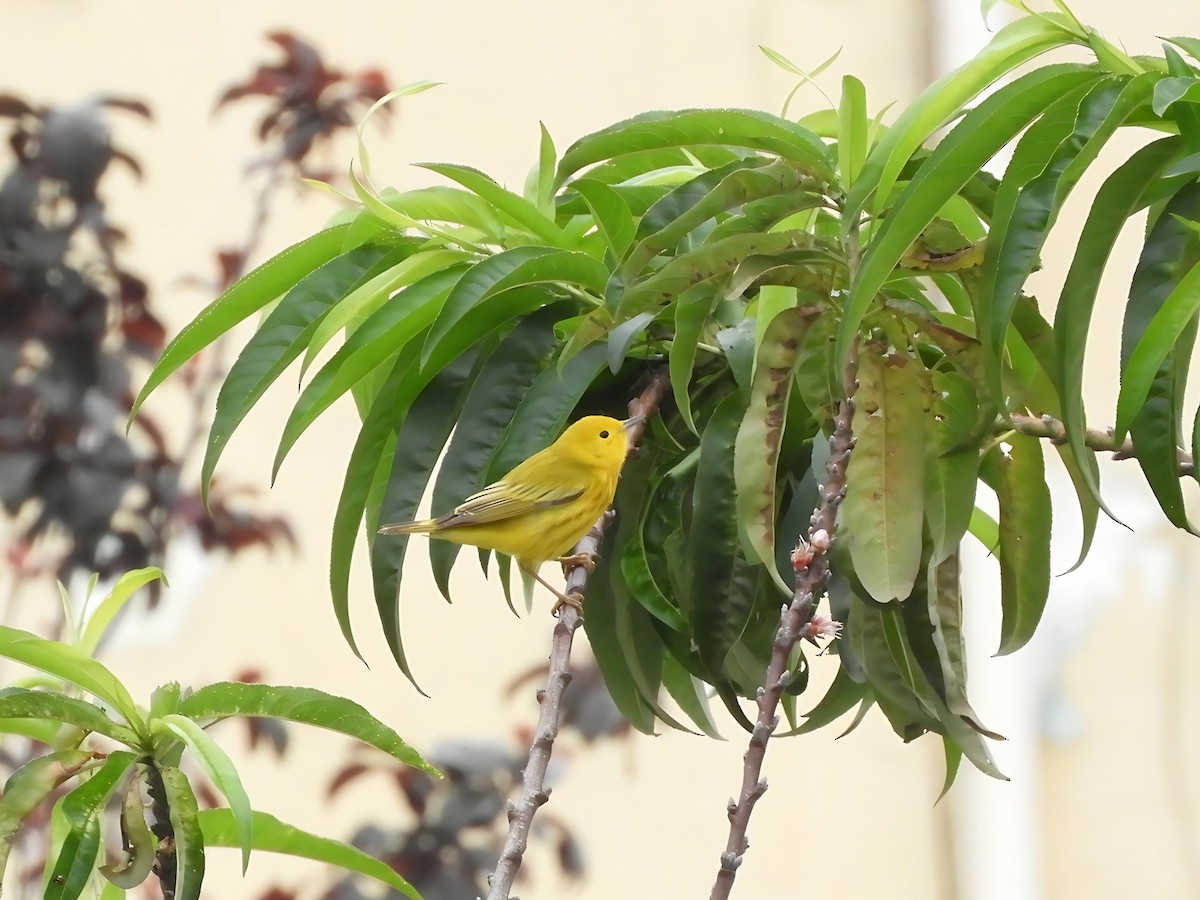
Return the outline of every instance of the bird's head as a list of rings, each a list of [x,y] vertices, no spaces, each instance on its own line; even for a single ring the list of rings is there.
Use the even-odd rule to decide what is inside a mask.
[[[627,429],[643,420],[638,416],[624,421],[605,416],[587,416],[571,424],[556,443],[573,458],[588,465],[598,465],[607,470],[619,470],[628,452]]]

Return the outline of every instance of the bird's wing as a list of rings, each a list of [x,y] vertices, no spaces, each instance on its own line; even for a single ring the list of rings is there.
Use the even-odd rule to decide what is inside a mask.
[[[499,481],[467,499],[452,512],[436,520],[439,528],[475,525],[504,520],[539,510],[564,505],[576,500],[584,493],[585,487],[567,484],[531,485],[526,483]]]

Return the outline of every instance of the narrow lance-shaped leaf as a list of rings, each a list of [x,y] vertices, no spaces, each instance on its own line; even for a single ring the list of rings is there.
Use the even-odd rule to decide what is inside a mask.
[[[463,272],[460,267],[441,271],[408,287],[366,321],[322,368],[302,393],[285,424],[273,465],[272,481],[290,449],[312,422],[338,398],[422,333],[433,321],[451,289]]]
[[[327,864],[371,878],[415,900],[420,900],[420,896],[412,886],[386,864],[348,844],[315,835],[285,823],[266,813],[257,810],[252,813],[253,835],[253,849],[263,852],[277,853]],[[197,818],[205,843],[211,847],[238,847],[240,840],[239,830],[230,809],[201,809]]]
[[[1110,517],[1116,518],[1101,499],[1094,469],[1093,451],[1087,447],[1084,438],[1086,428],[1082,392],[1083,359],[1101,276],[1124,224],[1143,203],[1145,192],[1179,151],[1178,138],[1166,138],[1141,148],[1108,177],[1097,193],[1080,237],[1057,307],[1054,324],[1057,352],[1057,369],[1055,380],[1062,397],[1062,419],[1071,453],[1091,494]]]
[[[690,388],[699,344],[711,310],[718,298],[712,285],[702,284],[685,290],[675,301],[675,330],[669,354],[669,372],[674,399],[684,423],[693,433],[698,434],[691,409]]]
[[[852,284],[838,338],[837,359],[845,359],[858,328],[878,292],[904,254],[952,196],[969,183],[980,168],[1056,98],[1087,81],[1096,79],[1096,73],[1082,66],[1065,64],[1042,67],[997,90],[965,115],[921,165],[874,236]],[[872,183],[871,170],[896,149],[901,126],[900,122],[874,149],[852,194],[864,201]],[[843,214],[843,222],[862,208],[851,197]]]
[[[136,747],[141,740],[133,730],[113,720],[94,704],[55,692],[17,688],[0,689],[0,719],[19,718],[42,719],[72,725],[85,731],[106,735],[130,747]]]
[[[207,505],[209,487],[220,456],[237,427],[268,388],[308,344],[323,316],[354,284],[382,260],[390,258],[396,251],[388,247],[366,246],[354,249],[327,263],[305,277],[286,294],[241,351],[221,386],[207,440],[201,474],[202,501]]]
[[[505,189],[484,173],[466,166],[440,163],[423,163],[418,165],[451,179],[477,194],[505,217],[511,220],[543,242],[555,247],[570,248],[571,242],[554,221],[546,216],[536,205]]]
[[[979,461],[978,450],[972,447],[956,450],[963,438],[974,430],[977,399],[974,387],[966,377],[956,372],[931,372],[931,380],[934,416],[926,455],[924,512],[931,543],[929,564],[935,565],[955,553],[969,525],[974,503]]]
[[[737,521],[749,540],[749,545],[778,581],[778,574],[775,569],[775,537],[777,466],[787,418],[787,402],[799,357],[798,351],[805,332],[814,319],[816,311],[792,308],[781,311],[771,319],[758,350],[749,403],[737,433],[734,456],[734,475]]]
[[[27,632],[0,625],[0,655],[36,669],[81,687],[119,712],[136,731],[142,727],[143,720],[127,689],[107,668],[69,645],[40,638]]]
[[[174,847],[176,862],[175,900],[199,900],[205,869],[205,851],[203,835],[200,828],[198,817],[199,810],[195,795],[186,775],[180,769],[166,766],[158,766],[158,772],[164,787],[174,839]]]
[[[752,598],[756,572],[740,555],[739,548],[734,471],[734,448],[744,411],[740,394],[730,393],[721,401],[707,423],[702,437],[693,498],[692,517],[687,546],[687,566],[690,576],[689,616],[701,658],[714,676],[719,678],[727,654],[745,629],[752,611],[747,601]]]
[[[153,581],[161,581],[167,586],[165,575],[159,568],[151,566],[127,572],[120,576],[106,597],[89,616],[80,637],[79,650],[89,656],[94,654],[113,619],[138,589]]]
[[[425,761],[392,729],[355,702],[311,688],[257,684],[218,682],[202,688],[183,700],[180,706],[180,713],[193,719],[221,719],[233,716],[270,717],[318,727],[348,736],[381,750],[403,763],[437,777],[439,773]]]
[[[994,261],[994,290],[981,296],[982,303],[977,311],[979,334],[987,352],[985,357],[993,390],[1000,394],[1000,357],[1014,306],[1021,287],[1037,265],[1039,253],[1063,203],[1075,184],[1112,134],[1148,96],[1155,76],[1148,74],[1127,81],[1111,78],[1098,81],[1082,98],[1072,132],[1051,156],[1043,171],[1019,192],[1002,244],[996,246],[989,235],[988,258]]]
[[[194,318],[166,347],[133,404],[129,416],[131,422],[150,392],[188,360],[213,341],[293,286],[302,278],[349,249],[344,247],[347,224],[322,231],[288,248],[238,281]]]
[[[476,350],[469,350],[447,367],[438,373],[412,405],[399,430],[387,485],[382,498],[379,513],[381,524],[409,521],[413,519],[434,467],[452,429],[464,396],[464,388],[469,386],[478,354]],[[409,538],[384,536],[376,539],[371,547],[371,566],[375,601],[385,637],[397,663],[408,677],[412,678],[401,637],[399,615],[401,579]]]
[[[637,227],[628,205],[619,193],[610,186],[599,181],[585,178],[573,181],[570,187],[582,197],[591,212],[597,228],[604,238],[615,264],[619,264],[634,239]]]
[[[866,161],[869,123],[867,114],[865,85],[852,75],[845,75],[842,81],[842,92],[839,111],[838,146],[838,169],[843,188],[849,190],[862,170]]]
[[[351,452],[334,516],[330,554],[330,584],[334,613],[344,638],[356,656],[362,659],[354,638],[349,613],[349,578],[355,543],[376,474],[382,465],[390,464],[397,433],[395,398],[415,366],[415,360],[400,358],[396,363],[366,416]],[[368,527],[369,536],[374,530]]]
[[[104,763],[89,780],[77,787],[62,800],[62,812],[69,827],[54,865],[44,894],[45,900],[73,900],[81,896],[95,869],[100,846],[101,827],[100,818],[109,797],[136,759],[135,752],[117,751],[110,754]]]
[[[71,749],[51,752],[33,759],[18,768],[6,781],[0,799],[0,879],[2,879],[16,833],[28,815],[50,796],[55,789],[78,772],[82,766],[95,759],[96,755],[90,751]]]
[[[885,348],[874,342],[860,347],[854,428],[856,442],[847,473],[847,495],[842,508],[847,542],[855,570],[864,588],[879,602],[908,598],[920,568],[923,512],[925,436],[931,400],[927,375],[920,360],[899,349],[885,354]]]
[[[218,790],[225,796],[237,827],[242,858],[242,873],[246,872],[253,843],[253,829],[250,802],[235,766],[225,751],[190,717],[171,713],[160,720],[166,728],[182,741],[191,750],[201,767]]]
[[[488,463],[522,398],[548,362],[549,355],[556,342],[552,325],[565,314],[565,306],[550,306],[533,312],[518,323],[486,361],[467,393],[452,438],[440,465],[432,494],[431,507],[434,515],[442,514],[484,487]],[[429,552],[434,581],[449,600],[449,575],[461,546],[453,542],[429,540]]]
[[[755,110],[733,109],[716,110],[694,109],[688,110],[646,113],[620,122],[578,140],[561,157],[556,182],[560,185],[582,168],[610,158],[645,150],[702,145],[738,146],[769,151],[810,166],[818,177],[829,179],[832,171],[824,144],[808,130],[786,120]]]
[[[999,446],[984,457],[980,475],[996,493],[1000,510],[998,536],[1001,567],[1001,599],[1003,611],[999,655],[1006,655],[1022,647],[1031,638],[1042,615],[1049,592],[1051,507],[1040,440],[1016,433],[1005,439],[1011,449],[1006,454]]]
[[[542,247],[520,247],[498,253],[479,262],[458,280],[429,331],[420,359],[422,367],[427,365],[435,347],[470,314],[490,299],[513,289],[535,284],[558,282],[580,285],[599,294],[608,280],[608,270],[602,263],[584,253],[563,251]]]
[[[954,117],[967,102],[996,81],[1025,62],[1053,48],[1073,41],[1060,16],[1052,14],[1038,17],[1025,17],[1004,27],[992,39],[988,46],[969,61],[928,86],[887,131],[868,156],[862,173],[847,199],[845,220],[853,219],[865,208],[868,199],[874,192],[876,212],[887,208],[890,194],[905,164],[936,130]]]
[[[398,291],[454,264],[471,262],[471,257],[463,251],[441,248],[411,254],[380,271],[374,272],[336,303],[316,325],[310,337],[299,372],[300,384],[324,347],[341,332],[345,331],[347,337],[384,305],[392,300]]]

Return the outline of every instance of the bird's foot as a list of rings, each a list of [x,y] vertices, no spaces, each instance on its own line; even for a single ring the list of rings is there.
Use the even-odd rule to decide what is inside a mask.
[[[558,593],[558,599],[551,610],[552,615],[558,617],[565,606],[574,609],[581,617],[583,612],[583,604],[584,598],[582,594],[574,590],[566,594]]]
[[[564,577],[566,577],[571,569],[575,567],[583,567],[589,574],[595,569],[596,563],[595,557],[589,554],[572,554],[574,555],[560,557],[555,560],[562,565]]]

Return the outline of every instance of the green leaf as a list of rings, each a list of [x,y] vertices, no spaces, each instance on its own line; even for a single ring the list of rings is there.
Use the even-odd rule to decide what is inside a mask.
[[[561,373],[554,366],[542,372],[524,395],[489,463],[485,483],[490,483],[500,479],[522,461],[548,446],[560,435],[571,413],[606,362],[607,347],[595,345],[582,351],[564,367]]]
[[[839,321],[836,311],[826,311],[813,322],[801,343],[796,374],[796,384],[801,397],[813,418],[829,435],[833,432],[832,423],[837,403],[843,398],[841,367],[834,359],[834,343]]]
[[[601,294],[608,279],[608,268],[586,253],[554,250],[544,247],[520,247],[498,253],[477,263],[458,280],[429,331],[420,359],[421,367],[427,365],[435,347],[470,314],[477,311],[490,299],[513,289],[534,284],[557,282],[580,285]]]
[[[1052,328],[1041,315],[1033,298],[1021,295],[1014,310],[1013,324],[1018,334],[1010,335],[1009,352],[1015,375],[1022,383],[1021,400],[1034,415],[1048,414],[1062,421],[1062,404],[1055,382],[1059,371],[1058,352]],[[1056,442],[1054,446],[1073,483],[1081,513],[1082,531],[1081,549],[1076,562],[1067,572],[1073,571],[1081,565],[1091,548],[1098,520],[1100,506],[1088,484],[1089,477],[1098,485],[1099,467],[1094,454],[1088,453],[1081,463],[1076,461],[1073,451],[1067,444]]]
[[[978,450],[974,447],[956,451],[963,438],[974,429],[976,414],[976,400],[974,388],[968,379],[955,372],[932,372],[931,377],[934,419],[925,460],[925,487],[924,514],[931,541],[930,564],[936,565],[956,551],[969,526],[974,504],[979,461]]]
[[[269,717],[315,726],[349,736],[379,749],[405,764],[439,778],[439,773],[419,756],[394,730],[373,716],[356,702],[311,688],[220,682],[201,688],[181,702],[180,713],[192,719],[220,719],[232,716]]]
[[[1022,647],[1032,636],[1042,615],[1049,592],[1051,507],[1040,440],[1014,433],[1005,439],[1012,451],[1005,453],[998,447],[985,456],[981,468],[981,476],[996,493],[1000,510],[998,537],[1001,566],[1002,622],[999,655],[1006,655]]]
[[[237,427],[269,387],[308,344],[324,315],[342,296],[348,286],[353,284],[396,250],[387,247],[367,246],[356,248],[322,266],[301,280],[285,295],[244,347],[223,382],[216,401],[216,408],[209,432],[201,474],[202,495],[206,507],[209,487],[220,456]]]
[[[366,321],[322,368],[302,393],[285,424],[273,465],[272,478],[273,482],[287,453],[312,422],[339,397],[390,357],[403,349],[433,322],[454,284],[464,272],[458,267],[438,272],[406,288]]]
[[[998,89],[966,114],[921,165],[874,236],[852,284],[838,338],[837,359],[844,360],[862,320],[882,286],[911,245],[956,192],[962,190],[988,160],[1043,111],[1056,98],[1097,77],[1096,72],[1077,65],[1065,64],[1042,67]],[[899,121],[870,154],[862,176],[853,189],[842,218],[857,215],[872,183],[872,174],[879,178],[883,164],[895,152],[906,158],[920,142],[907,149],[898,146],[903,123]],[[940,124],[942,105],[935,103],[931,87],[908,111],[916,111],[926,107],[937,111],[937,119],[908,124],[924,137]],[[987,72],[1003,73],[1005,61],[983,56],[992,62]],[[980,88],[995,80],[991,73]],[[1009,28],[997,35],[998,41]]]
[[[423,221],[439,221],[467,226],[495,239],[504,238],[505,227],[495,208],[477,194],[457,188],[440,185],[397,193],[388,187],[381,191],[379,198],[384,205],[414,220]]]
[[[348,250],[344,245],[349,226],[338,226],[318,233],[288,248],[239,280],[196,316],[165,348],[133,404],[129,416],[131,423],[147,396],[171,374],[212,342],[296,284],[301,279]]]
[[[413,403],[400,426],[386,486],[378,512],[382,523],[411,521],[455,422],[473,376],[478,348],[466,352],[430,380],[428,386]],[[400,592],[403,569],[409,538],[384,536],[376,539],[371,547],[371,567],[375,600],[384,635],[398,665],[411,680],[412,676],[403,647],[399,620]]]
[[[67,780],[75,776],[83,766],[97,757],[90,751],[72,749],[53,752],[36,757],[20,766],[7,780],[0,798],[0,880],[3,876],[9,855],[17,832],[27,816],[51,795],[54,790]]]
[[[43,639],[21,630],[0,626],[0,655],[81,687],[120,713],[134,730],[140,732],[144,727],[144,722],[127,689],[108,669],[75,648],[62,643]]]
[[[588,581],[586,602],[587,613],[584,625],[588,640],[610,696],[620,712],[635,728],[644,733],[653,733],[655,713],[633,673],[632,668],[637,664],[633,648],[621,643],[619,618],[628,611],[621,609],[612,589],[612,575],[615,567],[608,558],[609,554],[602,554]]]
[[[771,319],[758,349],[749,404],[737,432],[734,453],[734,476],[737,523],[748,538],[749,546],[778,581],[775,565],[775,539],[777,466],[787,421],[787,404],[799,357],[799,346],[815,317],[811,310],[792,308],[781,311]]]
[[[711,285],[703,284],[685,290],[675,301],[675,331],[669,354],[669,372],[673,395],[684,424],[695,434],[699,433],[695,425],[691,408],[690,389],[698,347],[710,314],[718,296]]]
[[[968,700],[966,692],[966,647],[962,632],[962,601],[959,556],[955,553],[928,569],[927,608],[918,618],[923,629],[931,625],[930,637],[939,666],[935,677],[930,678],[936,688],[940,682],[941,688],[939,692],[950,713],[962,719],[976,731],[997,740],[1004,740],[1001,736],[984,728]],[[910,626],[909,640],[915,645],[917,641]]]
[[[386,864],[347,844],[318,836],[282,822],[273,816],[257,810],[252,813],[253,833],[253,849],[263,852],[279,853],[324,863],[371,878],[415,900],[420,900],[420,896],[412,886]],[[199,812],[198,821],[205,842],[211,847],[235,847],[239,845],[239,833],[237,824],[229,809],[207,809]]]
[[[1166,38],[1166,40],[1188,53],[1195,59],[1200,60],[1200,39],[1189,37],[1176,36],[1174,37]]]
[[[201,767],[216,787],[225,796],[236,825],[242,854],[242,873],[246,872],[253,843],[253,831],[250,802],[235,766],[223,749],[192,719],[184,715],[172,714],[160,718],[161,723],[181,740],[193,753]]]
[[[654,313],[644,312],[622,323],[609,332],[608,339],[608,367],[614,375],[619,372],[631,348],[655,317]]]
[[[722,740],[711,713],[706,695],[707,685],[702,681],[694,676],[669,652],[663,656],[662,680],[663,686],[678,706],[707,737]]]
[[[1146,326],[1123,367],[1120,394],[1118,398],[1115,435],[1122,436],[1126,434],[1133,420],[1141,411],[1162,364],[1172,354],[1182,335],[1200,309],[1200,262],[1191,268],[1176,284]]]
[[[449,249],[436,249],[411,254],[358,285],[332,307],[317,325],[309,341],[300,370],[300,382],[323,348],[340,332],[345,330],[348,336],[383,306],[391,301],[400,289],[423,279],[457,263],[471,262],[471,258],[465,252]]]
[[[138,747],[141,741],[139,737],[133,730],[111,719],[100,709],[91,703],[55,692],[14,688],[0,689],[0,719],[18,718],[45,719],[74,726],[89,732],[103,734],[130,747]]]
[[[158,567],[147,567],[123,573],[113,586],[108,595],[88,618],[78,645],[81,652],[89,656],[94,654],[104,634],[116,615],[139,588],[153,581],[160,580],[166,585],[166,577]]]
[[[108,800],[119,782],[134,764],[137,754],[118,750],[110,754],[104,764],[85,782],[68,794],[62,801],[62,812],[70,829],[65,836],[45,890],[45,900],[73,900],[81,896],[95,869],[101,841],[101,816]]]
[[[334,611],[344,638],[357,657],[362,658],[355,641],[349,616],[349,577],[358,527],[362,520],[372,485],[381,466],[390,465],[398,428],[395,419],[395,400],[401,386],[408,378],[415,364],[415,360],[401,358],[393,367],[387,381],[373,402],[366,416],[351,453],[334,517],[330,555],[330,585]],[[374,528],[367,526],[368,542],[373,538]]]
[[[920,570],[925,461],[925,437],[931,400],[927,375],[920,360],[899,349],[888,354],[878,344],[863,344],[858,355],[858,386],[853,430],[856,442],[847,473],[847,493],[841,512],[855,573],[868,593],[879,602],[908,598]]]
[[[629,207],[621,194],[605,183],[588,178],[582,178],[572,182],[570,186],[584,200],[591,212],[597,228],[603,237],[615,264],[620,263],[634,239],[637,227]]]
[[[1056,47],[1073,42],[1073,38],[1064,29],[1061,16],[1048,15],[1041,18],[1023,18],[1001,29],[986,47],[969,61],[928,86],[886,132],[869,154],[861,176],[847,198],[843,221],[855,220],[874,192],[876,212],[887,208],[890,195],[897,180],[908,161],[933,133],[953,118],[970,99],[1025,62]],[[980,103],[975,110],[981,109],[1012,85],[1008,85]],[[1051,66],[1036,71],[1045,71],[1055,68]]]
[[[956,779],[963,755],[960,747],[948,736],[943,736],[943,742],[945,757],[946,772],[941,791],[936,802],[940,801],[946,795]]]
[[[99,872],[107,880],[102,897],[109,896],[109,887],[117,891],[116,897],[125,898],[124,890],[139,887],[149,876],[155,863],[158,840],[146,821],[142,787],[146,767],[144,763],[138,763],[126,789],[121,806],[120,822],[122,850],[116,863],[99,866]]]
[[[806,721],[794,730],[795,735],[810,733],[831,724],[863,700],[869,690],[866,684],[856,682],[849,674],[844,666],[839,666],[834,679],[826,693],[813,709],[805,714]]]
[[[843,188],[849,190],[862,170],[867,158],[869,121],[867,112],[865,87],[860,80],[851,75],[843,76],[841,100],[839,110],[838,147],[838,172]]]
[[[827,180],[833,175],[825,146],[814,134],[793,123],[759,111],[736,109],[693,109],[646,113],[618,123],[580,139],[570,146],[560,160],[556,183],[561,185],[573,174],[587,166],[615,157],[646,150],[702,145],[734,146],[767,151],[811,167],[816,176]]]
[[[554,247],[571,248],[571,242],[559,227],[536,206],[518,195],[506,190],[484,173],[466,166],[440,163],[423,163],[417,165],[435,172],[459,183],[493,206],[498,212],[514,221],[541,241]]]
[[[547,364],[550,353],[556,342],[552,325],[565,313],[562,305],[545,307],[521,319],[486,361],[467,393],[452,438],[440,465],[432,494],[431,504],[435,514],[450,509],[485,486],[488,463],[524,395]],[[429,551],[434,581],[449,600],[449,575],[461,546],[455,542],[430,540]]]
[[[59,723],[50,720],[0,717],[0,734],[9,734],[24,737],[50,746],[54,746],[61,730]]]
[[[1171,106],[1178,102],[1196,103],[1200,101],[1200,78],[1194,77],[1169,77],[1159,79],[1154,87],[1153,96],[1151,107],[1156,116],[1163,116]]]
[[[1021,289],[1037,265],[1040,251],[1063,203],[1075,184],[1112,134],[1149,95],[1155,76],[1147,74],[1128,81],[1118,78],[1105,78],[1092,85],[1081,99],[1072,131],[1046,159],[1036,160],[1042,171],[1022,188],[1016,198],[1002,235],[994,235],[1002,214],[997,212],[989,237],[983,277],[985,286],[978,297],[977,318],[980,339],[986,349],[985,358],[993,391],[1000,397],[1000,361],[1014,305]],[[998,195],[997,210],[1002,205]],[[1002,183],[1001,196],[1006,192]]]
[[[751,610],[746,601],[753,598],[754,570],[739,554],[739,546],[734,473],[734,447],[744,411],[743,401],[738,393],[730,393],[719,403],[706,425],[701,439],[699,464],[696,471],[691,523],[687,546],[687,568],[690,575],[687,612],[701,659],[715,677],[722,672],[725,658],[748,624]]]
[[[784,159],[757,165],[752,161],[740,160],[720,169],[706,172],[668,194],[643,215],[638,233],[645,236],[631,253],[623,269],[624,277],[631,279],[641,272],[652,259],[675,248],[687,235],[725,211],[772,196],[791,195],[804,181],[803,172]]]
[[[738,234],[715,243],[705,244],[693,251],[671,258],[657,271],[628,288],[621,297],[616,311],[624,318],[664,306],[691,286],[732,273],[748,256],[759,255],[783,254],[790,250],[810,248],[814,243],[814,237],[806,232],[789,231],[766,234]]]
[[[1121,358],[1123,372],[1128,373],[1139,345],[1150,330],[1150,326],[1183,284],[1191,279],[1183,274],[1200,263],[1200,245],[1195,234],[1177,218],[1191,219],[1200,214],[1200,186],[1193,182],[1185,186],[1163,208],[1163,213],[1150,229],[1131,285],[1122,332]],[[1184,387],[1196,326],[1192,321],[1183,330],[1175,346],[1160,365],[1141,411],[1130,425],[1130,433],[1141,467],[1168,519],[1178,526],[1189,530],[1178,474],[1177,449],[1183,442],[1181,417]]]
[[[178,768],[158,766],[158,772],[164,786],[174,840],[177,873],[175,891],[175,900],[199,900],[205,869],[205,855],[204,838],[200,828],[198,804],[186,775]]]
[[[1086,426],[1082,393],[1082,370],[1086,343],[1101,277],[1124,224],[1142,204],[1146,192],[1177,153],[1179,146],[1177,138],[1165,138],[1138,150],[1107,179],[1097,193],[1080,237],[1057,307],[1054,325],[1057,351],[1057,369],[1055,381],[1062,398],[1062,418],[1071,454],[1090,493],[1109,516],[1115,518],[1101,499],[1094,467],[1094,452],[1085,445],[1084,434]]]

